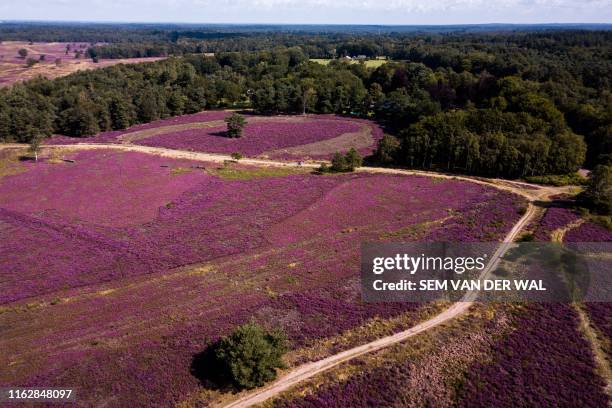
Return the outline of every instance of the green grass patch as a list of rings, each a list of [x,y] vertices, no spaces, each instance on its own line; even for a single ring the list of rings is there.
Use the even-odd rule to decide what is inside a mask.
[[[361,62],[360,60],[349,60],[341,58],[342,59],[328,59],[314,58],[309,60],[322,65],[328,65],[332,61],[341,61],[350,63],[355,64]],[[372,59],[370,60],[364,60],[365,67],[375,69],[390,61],[386,59]]]
[[[191,173],[192,171],[192,169],[184,167],[177,167],[170,170],[171,175],[176,176],[183,174]]]
[[[0,178],[6,176],[12,175],[27,171],[27,167],[20,164],[19,159],[22,156],[27,153],[25,149],[8,149],[0,152]]]
[[[285,167],[272,167],[250,168],[237,168],[225,167],[223,168],[219,168],[212,170],[208,170],[210,174],[214,175],[221,178],[231,180],[247,180],[265,177],[282,177],[295,174],[304,174],[305,170],[296,169]]]

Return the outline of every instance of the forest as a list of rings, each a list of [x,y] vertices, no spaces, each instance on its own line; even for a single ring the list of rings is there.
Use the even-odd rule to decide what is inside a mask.
[[[483,31],[462,29],[444,32],[426,31],[351,31],[347,29],[329,33],[255,28],[251,31],[165,27],[126,27],[114,32],[105,26],[48,27],[35,26],[27,30],[0,29],[0,40],[23,39],[38,40],[44,31],[55,40],[103,42],[88,49],[90,58],[114,58],[156,56],[170,56],[166,60],[150,63],[117,66],[77,73],[53,80],[38,78],[0,90],[0,140],[23,142],[56,134],[80,137],[172,116],[219,108],[249,108],[264,114],[299,113],[330,113],[370,118],[379,121],[390,136],[384,138],[373,160],[379,164],[493,176],[519,177],[571,173],[582,167],[590,168],[612,162],[612,97],[610,93],[612,31],[562,28]],[[385,63],[369,68],[362,59],[385,58]],[[316,63],[314,58],[327,58],[328,64]],[[345,58],[361,56],[361,62]]]

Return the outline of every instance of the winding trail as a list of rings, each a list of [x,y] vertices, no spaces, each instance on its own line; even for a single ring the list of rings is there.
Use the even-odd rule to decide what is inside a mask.
[[[432,318],[403,331],[339,353],[318,361],[304,364],[295,368],[269,385],[247,393],[236,400],[224,406],[228,408],[236,408],[247,407],[261,403],[301,382],[338,365],[365,354],[370,353],[391,346],[432,328],[440,325],[466,312],[473,304],[477,296],[477,292],[468,292],[461,301],[454,303],[447,309]],[[503,242],[498,248],[481,274],[479,279],[484,279],[495,267],[499,262],[501,258],[512,245],[511,244],[519,235],[524,227],[528,225],[535,213],[535,207],[530,203],[526,212],[506,236]]]
[[[265,401],[301,382],[359,356],[389,347],[446,322],[466,312],[473,304],[477,296],[476,292],[468,292],[461,301],[455,303],[439,314],[408,329],[344,351],[323,359],[298,366],[266,386],[239,394],[237,399],[224,406],[228,408],[248,407]],[[519,182],[497,179],[486,179],[422,171],[368,167],[358,168],[359,172],[409,175],[418,175],[441,178],[462,180],[487,185],[523,196],[529,201],[526,212],[507,234],[481,274],[480,279],[485,278],[495,267],[523,230],[532,220],[537,212],[533,202],[539,200],[547,200],[550,196],[566,192],[567,189],[554,187],[540,186]],[[223,162],[232,158],[228,155],[184,151],[128,144],[72,144],[70,145],[54,145],[44,146],[45,149],[81,150],[100,149],[110,149],[139,152],[159,155],[165,157],[187,159],[211,162]],[[303,163],[244,158],[239,163],[262,166],[316,168],[320,163]],[[0,148],[23,147],[25,145],[5,145]]]
[[[540,200],[546,200],[551,196],[571,192],[572,187],[557,187],[536,185],[524,182],[492,178],[485,178],[441,173],[430,171],[399,169],[366,166],[356,169],[357,172],[408,175],[418,175],[430,177],[461,180],[494,187],[520,195],[531,201]],[[179,150],[139,145],[128,143],[117,144],[113,143],[77,143],[74,144],[43,145],[42,149],[81,150],[110,149],[159,155],[163,157],[220,163],[234,160],[230,155]],[[285,167],[317,169],[325,161],[305,162],[294,162],[268,159],[248,158],[241,158],[240,163],[249,165],[275,167]],[[0,150],[4,149],[27,148],[27,144],[13,144],[0,144]]]

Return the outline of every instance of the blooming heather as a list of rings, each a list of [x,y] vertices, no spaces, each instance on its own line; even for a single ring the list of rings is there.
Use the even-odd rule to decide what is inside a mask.
[[[612,338],[612,310],[610,302],[587,302],[584,305],[592,324],[601,335],[608,340]],[[612,232],[604,227],[591,222],[587,222],[571,230],[565,235],[564,240],[567,242],[612,242]],[[612,347],[608,341],[608,348],[606,351],[610,356],[612,353]]]
[[[248,123],[244,130],[241,138],[229,138],[225,136],[226,126],[199,129],[195,129],[155,136],[141,140],[137,143],[149,146],[158,146],[184,150],[190,150],[229,154],[233,152],[239,152],[248,156],[255,156],[268,151],[305,144],[336,137],[344,133],[356,132],[360,129],[358,125],[349,121],[319,119],[300,122],[276,122],[272,120],[261,122]]]
[[[580,218],[575,212],[567,208],[556,207],[552,207],[547,209],[545,214],[536,229],[535,236],[539,241],[549,241],[551,238],[551,233],[556,230],[564,227]]]
[[[531,303],[515,320],[516,330],[499,342],[494,348],[492,353],[493,361],[478,363],[469,369],[459,405],[463,407],[486,406],[511,406],[519,400],[530,406],[567,406],[602,407],[608,404],[603,380],[595,374],[595,363],[589,345],[579,331],[579,318],[571,306],[563,304],[543,304]]]
[[[565,241],[570,242],[612,242],[612,231],[611,231],[600,225],[595,224],[591,222],[586,222],[578,227],[567,232],[565,236]]]
[[[143,124],[136,125],[126,129],[114,131],[103,132],[95,136],[80,138],[57,135],[45,141],[45,144],[65,144],[88,143],[118,143],[120,136],[134,132],[162,127],[198,123],[204,123],[218,120],[222,120],[229,115],[229,111],[205,111],[197,113],[172,117]]]
[[[0,365],[10,368],[0,372],[0,384],[60,386],[68,384],[79,386],[82,404],[94,404],[114,394],[110,405],[171,405],[199,388],[198,382],[189,372],[190,360],[210,342],[251,319],[285,329],[294,348],[350,330],[377,316],[386,318],[417,309],[414,304],[378,305],[361,303],[359,284],[359,242],[428,239],[501,239],[519,215],[522,198],[488,187],[457,180],[434,180],[426,177],[366,174],[362,173],[326,176],[303,174],[235,180],[224,179],[191,167],[192,162],[132,154],[97,151],[75,154],[76,163],[50,164],[21,164],[27,171],[0,178],[0,189],[11,194],[0,205],[0,231],[10,237],[0,249],[1,293],[4,310],[0,317],[10,355],[0,355]],[[16,204],[22,196],[18,190],[37,189],[26,206]],[[146,200],[130,196],[129,190],[116,186],[112,181],[141,191]],[[90,212],[86,203],[95,199],[103,204]],[[99,196],[105,191],[112,192],[116,199]],[[487,222],[474,223],[475,216]],[[148,188],[155,179],[156,190]]]
[[[374,151],[377,141],[383,137],[383,130],[371,121],[353,118],[347,118],[331,115],[285,116],[267,116],[245,115],[248,123],[241,138],[225,138],[226,126],[219,122],[229,115],[230,111],[205,111],[199,113],[174,117],[136,126],[123,130],[104,132],[92,137],[80,138],[61,136],[55,136],[44,143],[49,144],[102,143],[118,143],[129,141],[131,136],[141,134],[131,142],[142,145],[204,152],[229,154],[237,152],[247,156],[265,155],[275,159],[292,160],[309,158],[318,159],[330,159],[334,152],[354,147],[365,157]],[[332,143],[321,149],[316,147],[322,142]],[[336,140],[354,134],[356,139]]]

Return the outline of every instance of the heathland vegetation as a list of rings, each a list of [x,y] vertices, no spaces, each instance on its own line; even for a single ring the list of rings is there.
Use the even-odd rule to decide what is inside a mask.
[[[50,80],[39,78],[0,90],[0,140],[30,143],[0,148],[0,345],[0,387],[77,387],[79,404],[118,406],[216,406],[233,400],[236,391],[258,387],[280,375],[281,382],[308,364],[362,346],[369,352],[296,382],[287,394],[273,394],[269,406],[505,406],[509,405],[604,406],[608,401],[602,361],[610,358],[610,309],[608,304],[562,305],[474,304],[461,310],[444,303],[366,303],[361,299],[360,242],[494,242],[513,239],[574,242],[611,241],[612,232],[592,219],[608,219],[612,200],[610,154],[609,31],[552,30],[484,32],[476,28],[442,33],[425,27],[421,33],[352,31],[346,27],[329,34],[257,27],[208,29],[128,25],[54,25],[10,23],[0,25],[1,40],[87,42],[88,58],[159,56],[166,60],[137,65],[120,65]],[[575,201],[564,194],[572,190],[517,182],[374,168],[351,172],[363,164],[521,178],[553,184],[580,182],[585,190]],[[427,330],[372,353],[372,344],[425,322]],[[574,173],[582,165],[592,171],[588,179]],[[332,161],[318,170],[308,159]],[[585,218],[585,207],[599,216]]]

